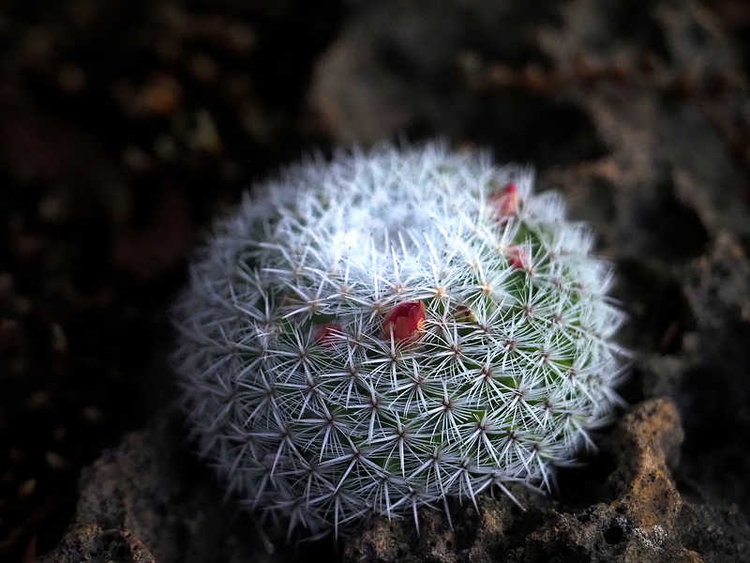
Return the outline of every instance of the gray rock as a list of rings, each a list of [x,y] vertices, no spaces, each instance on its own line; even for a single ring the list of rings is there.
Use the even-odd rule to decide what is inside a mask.
[[[528,510],[522,513],[508,498],[483,498],[479,503],[479,513],[471,507],[459,508],[453,517],[454,527],[439,513],[422,511],[424,526],[418,536],[412,526],[379,519],[345,546],[346,560],[354,562],[437,561],[441,562],[542,561],[621,561],[653,562],[670,561],[740,561],[750,557],[750,527],[736,509],[722,509],[690,502],[680,494],[670,471],[670,464],[676,463],[683,434],[675,404],[667,399],[651,399],[633,407],[619,424],[612,446],[618,453],[618,464],[607,480],[607,489],[614,495],[612,499],[573,509],[554,499],[527,501]]]
[[[118,447],[104,452],[94,464],[82,472],[77,510],[69,530],[57,548],[40,560],[51,563],[91,561],[176,562],[196,562],[211,561],[271,563],[277,559],[266,550],[251,518],[237,513],[232,507],[222,503],[222,492],[213,485],[211,474],[197,463],[186,448],[179,418],[166,411],[156,417],[147,429],[128,435]]]

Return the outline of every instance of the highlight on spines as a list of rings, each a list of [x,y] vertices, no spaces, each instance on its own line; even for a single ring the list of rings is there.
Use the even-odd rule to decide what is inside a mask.
[[[450,496],[472,500],[492,486],[508,493],[509,482],[548,490],[555,466],[571,462],[581,447],[593,444],[589,431],[606,422],[619,399],[614,389],[623,376],[623,351],[612,338],[624,317],[608,294],[613,277],[611,265],[591,254],[593,237],[587,225],[566,221],[561,196],[550,192],[533,194],[533,171],[527,167],[495,166],[485,152],[452,152],[439,143],[417,147],[340,151],[330,161],[314,160],[288,168],[279,177],[259,186],[233,213],[217,222],[212,236],[193,259],[189,284],[175,305],[173,318],[178,337],[174,356],[185,412],[201,453],[240,502],[298,538],[343,533],[364,516],[415,517],[422,504],[442,508]]]

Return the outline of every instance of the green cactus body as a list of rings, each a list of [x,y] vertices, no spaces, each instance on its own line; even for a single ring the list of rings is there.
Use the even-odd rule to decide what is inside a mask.
[[[622,314],[606,295],[612,278],[610,266],[589,254],[593,239],[587,226],[565,221],[563,204],[556,193],[532,194],[533,173],[527,168],[494,166],[483,153],[452,153],[437,144],[400,150],[385,146],[368,152],[341,152],[329,162],[315,161],[293,167],[246,199],[236,212],[217,224],[214,235],[192,263],[191,282],[174,309],[179,336],[176,363],[189,420],[202,450],[230,489],[245,505],[292,529],[300,528],[313,537],[346,527],[368,514],[413,515],[421,504],[442,505],[449,496],[474,499],[482,490],[515,482],[546,489],[554,467],[571,461],[581,445],[591,442],[587,432],[607,420],[618,397],[613,390],[622,373],[620,348],[610,339],[622,321]]]

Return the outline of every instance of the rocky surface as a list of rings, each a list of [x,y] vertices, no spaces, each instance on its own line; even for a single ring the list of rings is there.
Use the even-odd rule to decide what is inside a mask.
[[[309,13],[262,4],[250,9],[228,0],[203,13],[189,2],[155,3],[123,19],[130,39],[121,44],[114,34],[99,59],[87,59],[85,44],[66,41],[66,30],[95,40],[94,29],[113,18],[112,11],[74,11],[67,24],[19,26],[25,16],[9,12],[0,24],[15,31],[13,75],[4,85],[2,171],[16,197],[0,195],[7,209],[10,273],[0,275],[3,350],[10,351],[12,401],[48,414],[61,397],[108,431],[50,418],[45,427],[55,438],[38,453],[45,471],[66,476],[52,482],[29,461],[26,443],[43,438],[25,432],[23,448],[11,440],[8,428],[32,428],[39,415],[9,406],[0,411],[0,440],[14,449],[0,507],[0,557],[50,529],[49,489],[74,480],[74,468],[130,427],[121,418],[140,425],[171,392],[157,345],[167,346],[161,311],[184,278],[181,259],[219,202],[235,201],[243,185],[307,146],[376,141],[400,135],[415,140],[441,135],[455,145],[490,146],[497,160],[520,160],[537,164],[540,188],[564,192],[573,218],[591,222],[599,234],[599,252],[612,260],[618,273],[616,294],[631,317],[620,337],[633,354],[631,377],[620,391],[631,406],[597,436],[600,451],[583,459],[583,467],[561,470],[556,491],[547,498],[514,489],[526,512],[498,493],[474,506],[453,506],[453,530],[441,512],[421,511],[419,536],[410,521],[367,521],[358,535],[334,548],[330,542],[267,553],[250,516],[236,512],[190,455],[177,417],[164,411],[81,473],[78,507],[63,540],[45,561],[293,561],[321,555],[353,561],[750,561],[750,453],[750,263],[750,144],[749,47],[741,32],[750,26],[750,11],[732,0],[705,3],[659,0],[630,4],[590,0],[499,2],[464,0],[433,9],[430,2],[349,3],[347,10],[325,4],[332,23],[313,32]],[[314,49],[284,49],[302,29]],[[137,72],[119,60],[119,49],[149,69]],[[22,526],[7,525],[7,515],[23,513]],[[93,436],[92,447],[60,449]],[[145,46],[157,30],[162,39],[154,49]],[[107,56],[118,63],[105,73]],[[38,380],[42,394],[25,382]],[[88,103],[107,95],[107,104]],[[270,85],[284,85],[282,97]]]
[[[41,559],[50,563],[73,563],[83,561],[130,561],[146,563],[161,561],[199,562],[204,561],[224,561],[231,562],[256,561],[260,563],[272,560],[255,532],[255,526],[249,516],[239,517],[221,503],[222,493],[213,486],[210,474],[198,466],[184,447],[179,418],[163,413],[144,431],[128,435],[118,448],[105,452],[93,465],[82,472],[78,506],[70,529],[57,549]]]
[[[740,561],[750,557],[750,544],[747,523],[736,508],[723,510],[693,503],[682,497],[669,469],[677,462],[683,434],[676,406],[668,399],[650,399],[634,407],[622,418],[611,445],[619,458],[616,468],[609,474],[604,489],[614,498],[573,509],[554,499],[525,499],[527,510],[523,513],[506,498],[480,500],[478,513],[471,507],[456,510],[453,519],[455,526],[452,530],[440,513],[422,511],[422,533],[418,536],[412,527],[380,520],[346,545],[346,561],[437,561],[441,562],[542,561],[623,561],[652,562],[668,561],[695,562],[707,560]]]
[[[722,506],[707,503],[679,489],[671,471],[678,463],[684,435],[677,407],[670,399],[649,399],[631,407],[605,441],[600,456],[616,459],[614,466],[604,471],[588,472],[582,481],[566,474],[559,486],[572,486],[561,496],[542,497],[517,487],[514,492],[526,509],[522,510],[505,496],[481,496],[477,507],[452,505],[452,527],[443,513],[422,508],[419,514],[419,534],[410,520],[374,520],[345,542],[341,556],[344,561],[418,562],[565,561],[742,561],[750,557],[750,526],[737,505]],[[212,483],[211,476],[185,451],[178,414],[162,412],[145,431],[129,435],[118,448],[107,452],[81,475],[80,499],[72,525],[56,550],[41,559],[42,563],[92,561],[181,561],[275,562],[336,556],[338,550],[328,542],[278,550],[265,536],[260,535],[251,517],[220,501],[221,493]]]

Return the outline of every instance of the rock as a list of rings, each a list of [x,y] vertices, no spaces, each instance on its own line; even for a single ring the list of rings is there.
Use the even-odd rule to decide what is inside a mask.
[[[146,430],[128,435],[117,448],[107,451],[81,475],[79,498],[76,514],[68,531],[56,549],[42,558],[43,563],[77,563],[82,561],[183,562],[218,561],[237,562],[271,562],[276,560],[264,550],[261,541],[254,534],[254,525],[247,516],[238,518],[234,510],[222,504],[220,491],[213,486],[210,474],[197,465],[191,454],[183,449],[184,437],[181,432],[179,419],[162,412]]]
[[[685,283],[685,293],[697,322],[706,329],[720,328],[728,319],[744,323],[750,323],[750,265],[742,247],[734,236],[725,231],[720,233],[708,253],[695,260],[690,269],[690,276]]]
[[[413,115],[413,102],[401,84],[374,65],[370,51],[357,43],[342,39],[332,45],[316,65],[316,80],[309,94],[309,102],[314,109],[313,123],[315,128],[333,135],[342,142],[349,143],[360,141],[375,142],[391,132],[405,127]],[[344,89],[340,88],[340,80],[345,80],[349,86]],[[353,31],[355,38],[361,35]]]
[[[420,512],[420,531],[418,535],[413,525],[378,518],[345,545],[345,560],[352,562],[436,561],[445,563],[507,561],[630,561],[636,562],[742,560],[750,555],[750,529],[746,520],[734,512],[692,502],[681,496],[669,468],[678,461],[683,434],[676,405],[668,399],[650,399],[630,409],[618,426],[613,446],[619,455],[618,465],[608,478],[609,488],[616,494],[611,501],[597,503],[581,509],[572,508],[553,498],[531,500],[526,494],[527,512],[522,512],[507,498],[482,498],[479,502],[479,514],[471,507],[464,507],[453,515],[453,529],[441,513],[424,510]],[[717,538],[698,531],[710,527],[723,531]]]

